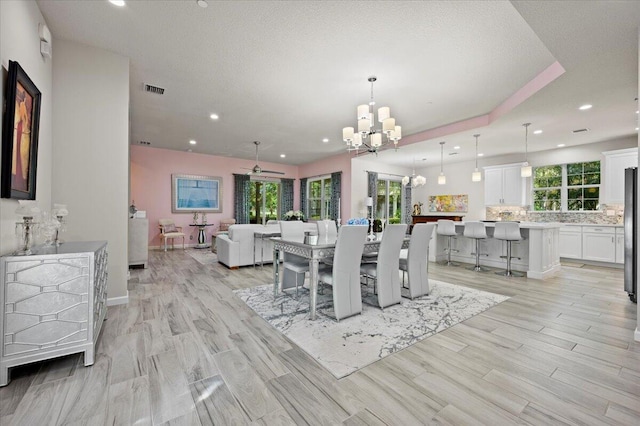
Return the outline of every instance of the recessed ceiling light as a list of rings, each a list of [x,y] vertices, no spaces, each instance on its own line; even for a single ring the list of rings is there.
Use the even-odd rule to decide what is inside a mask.
[[[478,153],[477,156],[479,157],[483,157],[484,155],[484,153]]]
[[[194,140],[190,140],[189,143],[192,145],[196,145],[197,143],[198,142]]]
[[[282,158],[286,158],[286,154],[280,154],[281,159]]]
[[[207,8],[208,6],[208,4],[206,0],[198,0],[196,1],[199,7],[200,6],[202,8]]]
[[[580,105],[579,110],[587,110],[592,108],[592,105],[590,104],[586,104],[581,106]]]
[[[639,114],[640,110],[638,110],[634,113]]]
[[[329,139],[327,138],[323,138],[322,141],[324,143],[328,143],[329,141]]]
[[[454,146],[453,149],[455,150],[459,150],[460,148],[460,146]]]
[[[544,132],[541,130],[537,130],[533,131],[533,134],[541,134]]]
[[[210,116],[211,119],[213,120],[217,120],[219,119],[219,115],[218,114],[212,113]]]
[[[123,0],[109,0],[110,3],[116,6],[121,7],[125,6],[125,1]]]
[[[561,148],[567,146],[564,144],[558,144],[557,147]]]
[[[638,127],[635,128],[636,131],[640,130],[640,128]]]

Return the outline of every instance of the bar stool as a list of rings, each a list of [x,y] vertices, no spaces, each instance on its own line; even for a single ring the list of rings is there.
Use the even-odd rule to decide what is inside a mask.
[[[506,258],[506,270],[496,272],[496,274],[511,277],[523,277],[524,274],[512,271],[511,266],[511,259],[521,259],[518,257],[512,257],[512,241],[520,241],[523,239],[520,232],[520,225],[516,222],[495,222],[494,238],[505,241],[507,244],[507,256],[501,256],[501,258]]]
[[[475,239],[475,257],[476,259],[474,267],[468,269],[478,272],[485,272],[489,270],[481,266],[479,262],[480,250],[480,239],[487,239],[486,228],[484,222],[465,222],[465,226],[463,235],[468,238]]]
[[[438,220],[436,234],[448,237],[448,243],[445,251],[447,254],[447,260],[443,264],[447,266],[459,266],[458,263],[451,262],[451,252],[459,252],[459,250],[453,249],[451,247],[452,238],[459,235],[456,231],[455,226],[455,222],[451,220]]]

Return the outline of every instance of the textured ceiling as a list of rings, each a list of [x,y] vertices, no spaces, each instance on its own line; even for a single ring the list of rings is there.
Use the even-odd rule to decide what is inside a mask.
[[[534,149],[546,149],[569,127],[584,119],[575,110],[581,102],[595,104],[587,126],[594,130],[580,142],[591,142],[633,133],[633,98],[637,89],[637,29],[639,2],[609,2],[610,7],[599,2],[451,2],[447,1],[333,2],[211,1],[205,10],[192,1],[129,1],[123,9],[104,1],[38,1],[54,36],[106,49],[131,58],[131,144],[147,141],[157,147],[247,158],[254,157],[253,140],[261,140],[261,160],[293,164],[302,164],[345,151],[340,129],[356,124],[354,107],[369,100],[369,74],[379,77],[374,89],[377,106],[389,105],[405,136],[489,113],[557,59],[568,72],[488,127],[451,136],[448,146],[465,141],[459,159],[470,159],[473,133],[480,131],[487,156],[522,151],[522,121],[545,126],[545,138],[558,132],[553,142],[539,143]],[[439,158],[439,145],[433,140],[420,145],[404,147],[384,161],[408,165],[416,154]],[[144,82],[167,89],[162,97],[142,91]],[[597,109],[607,108],[607,115],[596,115]],[[217,122],[208,117],[214,112],[221,116]],[[190,138],[199,141],[195,148],[188,145]],[[635,42],[628,36],[635,24]]]

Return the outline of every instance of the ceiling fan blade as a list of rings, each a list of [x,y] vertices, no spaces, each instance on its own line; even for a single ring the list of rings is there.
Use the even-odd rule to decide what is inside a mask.
[[[286,173],[284,172],[276,171],[262,170],[262,173],[267,173],[274,174],[285,175]]]

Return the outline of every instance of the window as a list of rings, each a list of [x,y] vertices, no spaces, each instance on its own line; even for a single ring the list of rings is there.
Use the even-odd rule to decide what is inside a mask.
[[[562,166],[557,165],[555,166],[547,166],[535,168],[533,183],[533,196],[534,210],[539,211],[561,211]]]
[[[331,201],[331,177],[323,177],[313,180],[309,180],[307,193],[308,219],[313,220],[320,220],[329,216]]]
[[[600,165],[600,160],[591,162],[567,164],[567,186],[568,190],[567,201],[567,206],[569,211],[592,210],[597,210],[599,206]]]
[[[377,186],[377,204],[376,219],[380,219],[385,220],[387,224],[396,224],[401,223],[402,191],[402,185],[400,181],[394,181],[390,180],[378,179]]]
[[[600,170],[600,161],[594,161],[559,165],[539,167],[534,169],[533,186],[533,210],[538,211],[593,211],[599,209],[599,193],[601,177]]]
[[[281,186],[279,182],[265,181],[254,180],[250,182],[250,196],[249,200],[250,204],[250,223],[266,224],[269,219],[277,220],[279,215],[280,195],[280,190]]]

